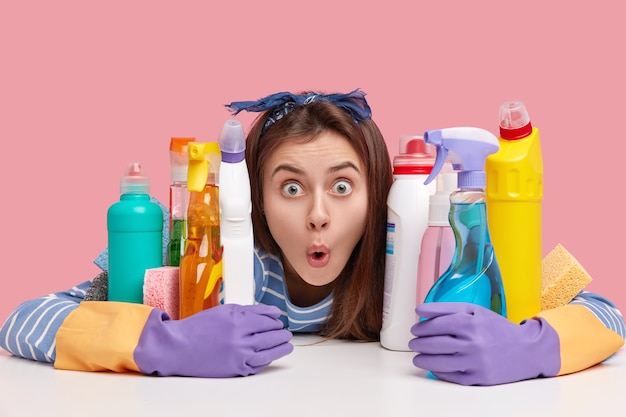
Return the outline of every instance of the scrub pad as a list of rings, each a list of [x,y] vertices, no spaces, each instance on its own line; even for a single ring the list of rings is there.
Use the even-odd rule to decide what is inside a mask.
[[[568,303],[584,288],[591,282],[592,278],[578,261],[559,242],[546,256],[542,262],[542,310],[546,310],[558,307]]]
[[[162,267],[146,269],[144,276],[143,299],[144,304],[160,309],[168,313],[171,319],[175,320],[179,318],[179,267],[171,266],[164,266]]]
[[[108,297],[108,273],[105,271],[103,271],[93,279],[90,288],[86,292],[84,300],[87,301],[107,301]]]

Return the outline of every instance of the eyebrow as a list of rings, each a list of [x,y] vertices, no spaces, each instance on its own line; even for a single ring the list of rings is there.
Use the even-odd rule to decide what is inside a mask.
[[[355,170],[358,174],[360,171],[356,165],[349,161],[347,161],[342,163],[335,166],[332,166],[329,170],[329,172],[335,172],[340,171],[347,168],[351,168]]]
[[[295,174],[304,174],[304,171],[296,167],[289,165],[285,164],[281,164],[276,167],[273,171],[271,176],[273,177],[276,174],[281,171],[286,171],[291,172]],[[349,161],[347,161],[331,167],[330,167],[328,171],[330,173],[338,172],[344,169],[350,168],[354,169],[358,174],[360,171],[356,165]]]

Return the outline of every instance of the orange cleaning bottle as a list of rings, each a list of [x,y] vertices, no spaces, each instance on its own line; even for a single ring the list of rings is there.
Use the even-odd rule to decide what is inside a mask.
[[[222,280],[221,267],[222,247],[220,241],[220,222],[219,191],[216,175],[220,158],[218,142],[188,143],[188,155],[189,161],[187,186],[189,191],[189,201],[187,215],[187,238],[184,254],[180,263],[180,319],[184,318],[220,304],[219,294]]]

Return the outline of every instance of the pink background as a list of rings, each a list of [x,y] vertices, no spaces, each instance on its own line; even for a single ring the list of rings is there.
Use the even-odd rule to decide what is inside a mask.
[[[99,272],[91,262],[106,244],[106,209],[119,198],[119,179],[127,162],[140,160],[152,181],[152,194],[167,203],[169,176],[168,144],[171,136],[194,136],[200,141],[214,140],[229,114],[222,105],[235,100],[255,99],[276,91],[312,89],[347,92],[359,86],[367,93],[376,120],[387,139],[392,155],[396,153],[400,134],[421,133],[426,129],[471,125],[497,132],[499,104],[512,98],[524,101],[541,133],[545,170],[543,254],[560,242],[581,262],[594,279],[588,288],[607,296],[626,309],[625,283],[621,273],[623,223],[621,210],[611,200],[621,198],[623,153],[613,145],[622,142],[625,61],[623,52],[626,30],[618,2],[512,1],[327,1],[302,2],[224,1],[120,1],[94,2],[60,0],[5,2],[0,9],[0,134],[3,150],[2,246],[0,268],[0,323],[20,301],[71,287]],[[253,117],[247,114],[239,117],[247,129]]]

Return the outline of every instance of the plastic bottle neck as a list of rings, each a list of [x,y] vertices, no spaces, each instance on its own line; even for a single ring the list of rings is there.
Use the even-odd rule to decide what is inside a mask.
[[[464,188],[453,192],[450,196],[450,200],[451,204],[471,204],[485,202],[485,197],[486,197],[484,189],[480,188]]]
[[[126,193],[120,195],[120,200],[150,200],[150,198],[148,194],[142,193]]]
[[[486,185],[486,175],[485,171],[459,171],[457,180],[459,189],[484,189]]]

